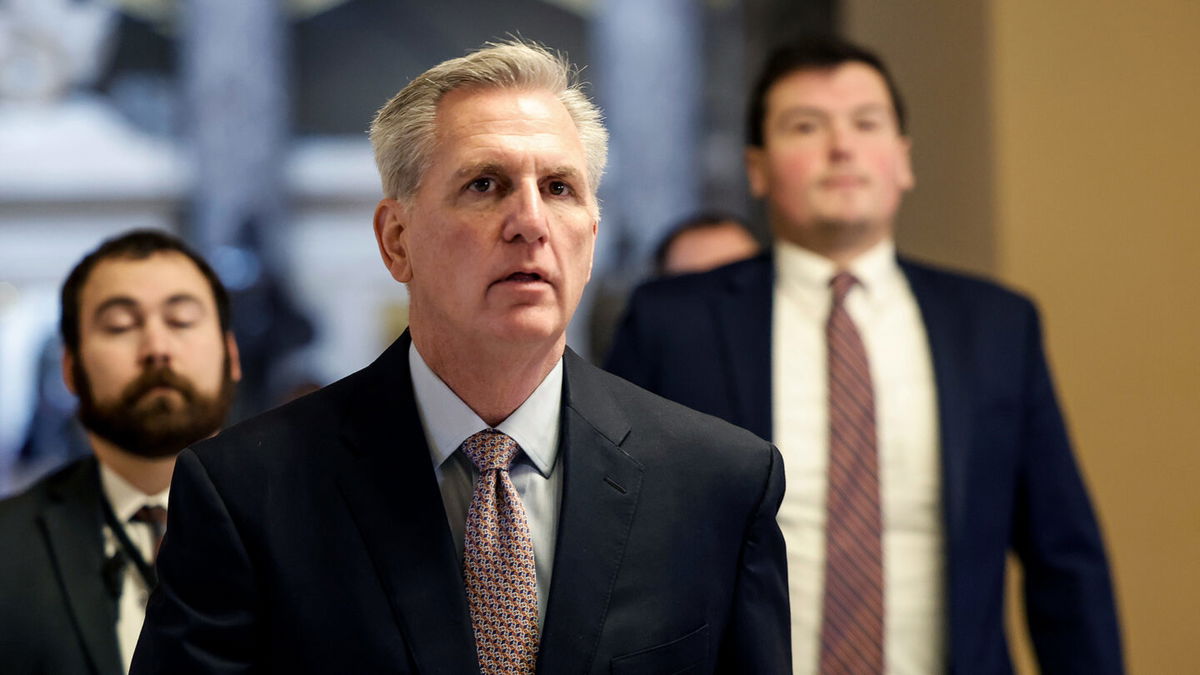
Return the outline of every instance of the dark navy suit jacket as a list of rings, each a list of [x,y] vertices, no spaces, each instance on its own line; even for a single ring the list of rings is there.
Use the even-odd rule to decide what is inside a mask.
[[[181,454],[173,477],[169,527],[158,561],[160,585],[151,598],[132,673],[478,673],[464,584],[411,387],[405,335],[370,366],[329,387],[238,426]],[[790,673],[785,546],[774,518],[785,489],[779,451],[742,429],[659,398],[586,363],[569,351],[565,357],[562,417],[557,471],[564,472],[553,575],[539,651],[538,673]]]
[[[1004,673],[1012,671],[1004,627],[1005,554],[1015,552],[1023,566],[1026,615],[1041,669],[1047,673],[1119,673],[1123,668],[1115,604],[1100,531],[1073,456],[1045,359],[1038,316],[1029,300],[988,282],[902,260],[900,264],[919,305],[931,349],[938,405],[947,565],[949,671],[957,674]],[[711,272],[650,282],[635,291],[606,365],[612,372],[661,395],[746,428],[767,439],[772,437],[771,333],[774,266],[770,253]]]

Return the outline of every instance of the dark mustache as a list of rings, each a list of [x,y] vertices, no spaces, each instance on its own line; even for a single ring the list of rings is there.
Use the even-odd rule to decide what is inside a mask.
[[[194,400],[195,392],[191,383],[186,377],[182,376],[165,366],[148,368],[132,382],[125,387],[121,399],[123,404],[127,406],[134,404],[153,389],[159,387],[168,387],[179,391],[186,401],[190,402]]]

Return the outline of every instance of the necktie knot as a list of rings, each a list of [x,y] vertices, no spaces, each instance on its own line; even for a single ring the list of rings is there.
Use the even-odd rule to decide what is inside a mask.
[[[515,440],[502,432],[494,429],[487,429],[471,436],[462,444],[462,451],[473,463],[481,473],[495,470],[508,471],[519,447]]]
[[[833,301],[835,305],[841,305],[844,301],[850,291],[858,282],[857,278],[850,272],[844,271],[835,275],[830,281],[830,286],[833,292]]]
[[[143,505],[131,518],[132,521],[143,523],[149,525],[153,528],[165,528],[167,521],[167,509],[160,505]]]
[[[160,505],[144,505],[130,518],[131,522],[144,523],[150,527],[154,538],[154,545],[151,561],[156,558],[164,535],[167,523],[167,509]]]

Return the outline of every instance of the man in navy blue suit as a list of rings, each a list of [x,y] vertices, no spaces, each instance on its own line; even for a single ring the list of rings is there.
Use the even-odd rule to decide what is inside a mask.
[[[1004,627],[1005,557],[1014,552],[1023,567],[1026,617],[1042,672],[1117,673],[1123,669],[1115,602],[1099,528],[1069,444],[1044,355],[1038,316],[1029,300],[992,283],[897,258],[893,242],[894,218],[904,192],[914,186],[903,107],[896,85],[878,56],[842,41],[824,40],[790,45],[772,54],[751,98],[747,168],[752,192],[765,200],[776,243],[771,253],[707,273],[651,282],[636,290],[609,357],[609,370],[666,397],[733,422],[775,442],[785,457],[787,491],[778,519],[787,539],[795,673],[881,670],[893,673],[1006,673],[1012,669]],[[853,480],[835,484],[834,440],[846,436],[869,449],[848,460]],[[848,362],[862,374],[867,386],[838,384]],[[837,661],[873,651],[879,655],[873,665]],[[846,434],[847,409],[859,412],[864,422]]]

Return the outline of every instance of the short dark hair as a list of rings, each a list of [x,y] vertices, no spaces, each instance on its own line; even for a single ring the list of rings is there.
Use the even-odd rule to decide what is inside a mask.
[[[763,145],[767,93],[776,82],[794,72],[804,70],[829,69],[851,62],[862,63],[876,70],[882,77],[888,89],[900,134],[907,135],[906,110],[897,84],[879,56],[864,48],[837,37],[823,36],[797,40],[777,48],[770,53],[752,91],[748,109],[747,124],[747,141],[750,146],[759,147]]]
[[[654,257],[655,271],[660,274],[664,274],[669,251],[672,244],[684,234],[696,230],[708,228],[729,223],[735,224],[743,228],[748,234],[753,235],[742,219],[724,211],[710,210],[697,213],[683,219],[675,224],[661,240],[655,250]]]
[[[214,300],[222,333],[230,331],[230,303],[227,291],[209,264],[181,240],[164,232],[153,230],[133,230],[104,241],[94,250],[88,254],[72,269],[62,287],[61,298],[60,332],[64,346],[73,354],[77,354],[80,346],[80,294],[92,271],[98,263],[110,259],[122,259],[141,260],[158,253],[173,252],[184,255],[197,267],[209,284]]]

